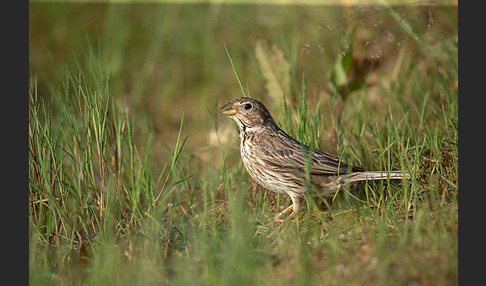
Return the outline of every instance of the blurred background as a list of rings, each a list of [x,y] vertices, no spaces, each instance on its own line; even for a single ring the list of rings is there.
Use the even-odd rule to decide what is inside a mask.
[[[216,113],[219,106],[242,94],[225,50],[226,45],[246,91],[265,102],[272,111],[271,101],[280,106],[282,93],[275,95],[266,86],[265,68],[257,51],[257,45],[264,46],[264,52],[291,66],[293,80],[286,92],[287,99],[292,103],[296,99],[295,87],[301,87],[304,77],[306,82],[307,98],[311,107],[318,101],[322,104],[336,93],[330,82],[342,55],[352,54],[353,70],[347,72],[366,79],[372,101],[378,77],[381,85],[400,80],[397,75],[403,55],[400,51],[406,49],[407,56],[415,57],[419,66],[424,59],[424,69],[431,68],[425,57],[432,49],[424,50],[424,46],[433,46],[457,34],[457,2],[418,1],[396,6],[393,11],[383,4],[350,6],[339,5],[285,5],[225,4],[217,1],[209,3],[71,3],[31,2],[29,6],[29,73],[37,78],[39,96],[48,99],[63,80],[62,71],[64,66],[75,66],[76,62],[89,63],[86,52],[89,48],[103,64],[109,77],[110,96],[124,105],[137,122],[144,122],[135,139],[144,141],[144,125],[148,124],[163,141],[170,145],[176,140],[182,113],[185,119],[184,130],[192,132],[186,146],[203,156],[221,139],[215,132],[217,124],[226,119]],[[152,146],[155,163],[168,155],[160,142]],[[351,51],[346,37],[351,27],[356,27]],[[51,111],[56,112],[55,101]]]

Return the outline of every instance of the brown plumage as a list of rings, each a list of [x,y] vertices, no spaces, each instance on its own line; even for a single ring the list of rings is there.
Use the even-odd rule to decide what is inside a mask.
[[[274,220],[282,222],[281,216],[292,210],[289,218],[294,217],[300,209],[300,199],[306,191],[305,181],[306,167],[309,171],[310,182],[323,197],[330,197],[344,184],[358,181],[386,179],[401,179],[409,176],[400,171],[383,172],[379,171],[367,171],[360,167],[350,165],[331,155],[315,149],[311,152],[310,147],[301,143],[290,136],[277,126],[265,106],[257,100],[245,97],[240,97],[231,101],[220,108],[221,112],[231,118],[237,123],[240,133],[240,149],[243,162],[250,176],[260,185],[268,190],[278,193],[284,193],[290,196],[292,200],[292,205],[276,215]]]

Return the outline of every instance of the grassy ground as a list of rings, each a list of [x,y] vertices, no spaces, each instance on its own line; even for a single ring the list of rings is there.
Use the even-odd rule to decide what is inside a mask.
[[[422,5],[361,7],[173,4],[72,4],[30,3],[29,172],[29,276],[31,284],[144,285],[148,284],[257,285],[283,284],[300,285],[456,285],[458,276],[457,93],[457,6],[429,6],[426,1]],[[411,173],[410,181],[358,184],[340,192],[328,206],[328,201],[305,199],[300,217],[282,225],[271,221],[274,213],[291,203],[289,198],[264,191],[251,181],[240,159],[236,125],[218,113],[218,107],[243,93],[263,100],[280,126],[298,140],[343,157],[347,162],[373,170],[401,169]],[[230,63],[225,45],[235,68]]]

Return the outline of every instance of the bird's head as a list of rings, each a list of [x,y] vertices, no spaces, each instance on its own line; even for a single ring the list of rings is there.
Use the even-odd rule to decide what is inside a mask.
[[[234,120],[238,125],[240,131],[244,131],[249,128],[258,128],[270,123],[273,123],[273,120],[270,114],[264,105],[260,102],[254,99],[246,97],[241,97],[234,99],[221,107],[220,106],[220,110],[224,115],[228,116]]]

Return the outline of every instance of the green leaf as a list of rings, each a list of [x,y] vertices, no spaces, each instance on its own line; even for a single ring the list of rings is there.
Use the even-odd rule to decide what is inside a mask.
[[[346,35],[343,45],[343,51],[339,54],[332,71],[331,72],[331,81],[336,88],[346,85],[349,81],[348,76],[352,63],[352,56],[353,52],[352,47],[353,40],[356,29],[356,26],[355,26],[349,30]]]

